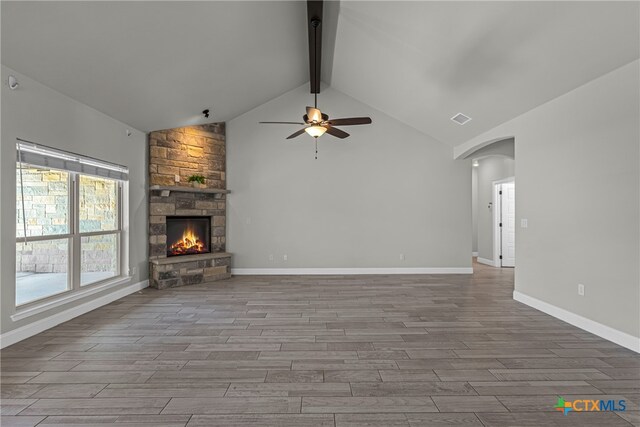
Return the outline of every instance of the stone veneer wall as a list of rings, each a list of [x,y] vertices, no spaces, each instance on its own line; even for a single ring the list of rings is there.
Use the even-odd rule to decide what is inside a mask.
[[[167,196],[162,196],[162,190],[150,189],[149,224],[149,233],[150,285],[158,289],[207,282],[230,277],[230,255],[225,253],[226,243],[226,194],[202,192],[196,189],[191,189],[187,179],[190,175],[197,174],[205,176],[206,189],[226,189],[226,177],[225,126],[223,122],[204,125],[150,132],[149,138],[150,149],[149,164],[150,186],[174,187]],[[205,216],[211,218],[211,246],[212,254],[190,255],[167,258],[167,246],[166,221],[167,216]],[[175,176],[179,176],[179,182],[175,181]]]
[[[149,158],[150,185],[171,186],[175,185],[184,186],[188,185],[187,178],[192,175],[197,174],[205,176],[207,188],[215,188],[222,189],[226,188],[226,176],[225,123],[213,123],[204,125],[156,131],[150,133],[149,138],[150,149]],[[176,176],[179,176],[179,182],[175,182]]]

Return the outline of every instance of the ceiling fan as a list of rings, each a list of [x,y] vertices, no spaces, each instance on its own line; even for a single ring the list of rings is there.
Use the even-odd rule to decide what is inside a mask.
[[[292,139],[300,135],[305,132],[315,138],[321,136],[326,133],[341,139],[347,138],[350,134],[336,127],[337,126],[363,125],[373,123],[370,117],[355,117],[349,118],[329,119],[328,115],[323,113],[315,107],[306,106],[306,113],[303,117],[304,122],[281,122],[271,121],[258,123],[265,124],[291,124],[302,125],[306,126],[288,136],[287,139]]]
[[[322,19],[323,1],[317,1],[307,0],[309,47],[310,77],[310,91],[314,96],[314,107],[306,106],[306,113],[303,117],[303,122],[282,122],[278,121],[258,122],[262,124],[275,124],[300,125],[305,127],[288,136],[287,139],[292,139],[298,137],[305,132],[316,139],[316,159],[317,157],[317,138],[326,133],[335,137],[342,139],[347,138],[349,134],[335,126],[346,126],[370,124],[373,121],[368,117],[360,117],[329,119],[328,115],[320,111],[317,107],[317,95],[320,91],[321,69],[321,49]]]

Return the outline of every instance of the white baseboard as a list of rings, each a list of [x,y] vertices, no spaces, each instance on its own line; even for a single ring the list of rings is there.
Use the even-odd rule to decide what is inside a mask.
[[[477,258],[477,262],[483,264],[488,265],[494,267],[499,267],[495,264],[494,260],[487,259],[479,257]]]
[[[472,257],[478,257],[478,252],[472,252]]]
[[[132,284],[100,297],[79,305],[28,324],[0,335],[0,349],[16,343],[81,315],[110,303],[114,301],[143,289],[149,286],[148,280]]]
[[[473,274],[473,268],[232,268],[230,272],[234,275],[367,275],[384,274],[388,275],[409,274]]]
[[[524,304],[543,312],[572,325],[636,352],[640,353],[640,338],[628,334],[587,318],[550,304],[514,290],[513,295],[513,299]]]

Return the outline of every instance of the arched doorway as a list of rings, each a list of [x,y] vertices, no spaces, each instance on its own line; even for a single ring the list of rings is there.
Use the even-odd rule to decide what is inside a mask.
[[[515,140],[512,136],[481,143],[473,149],[465,153],[461,158],[471,159],[472,171],[472,223],[473,241],[472,255],[477,262],[495,267],[515,267],[515,149]]]

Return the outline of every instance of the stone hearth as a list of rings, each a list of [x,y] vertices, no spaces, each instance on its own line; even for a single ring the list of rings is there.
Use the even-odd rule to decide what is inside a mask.
[[[231,277],[230,268],[231,254],[224,253],[212,253],[165,258],[161,258],[151,261],[152,271],[152,275],[151,286],[158,289],[162,289],[186,285],[197,284],[224,279]]]

